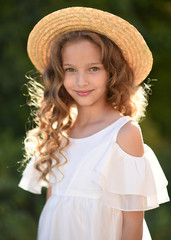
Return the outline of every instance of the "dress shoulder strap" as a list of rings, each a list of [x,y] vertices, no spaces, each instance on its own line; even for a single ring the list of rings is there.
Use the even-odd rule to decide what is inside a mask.
[[[123,116],[125,117],[121,117],[117,122],[116,126],[115,127],[114,136],[113,136],[115,141],[116,141],[118,134],[121,128],[128,122],[132,120],[130,116]]]

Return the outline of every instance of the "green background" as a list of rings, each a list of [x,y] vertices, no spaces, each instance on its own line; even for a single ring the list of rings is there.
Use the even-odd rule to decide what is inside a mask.
[[[171,156],[171,130],[170,126],[171,118],[171,84],[170,77],[171,69],[170,65],[171,61],[169,53],[171,52],[171,2],[163,0],[95,0],[88,1],[46,0],[1,0],[0,9],[0,17],[1,21],[0,30],[0,114],[0,234],[3,240],[25,240],[36,239],[37,224],[39,216],[45,201],[45,189],[42,195],[35,195],[24,191],[17,186],[22,174],[18,170],[20,165],[18,162],[22,160],[23,147],[22,143],[25,135],[25,130],[28,125],[29,109],[26,104],[26,97],[23,95],[27,93],[25,85],[27,81],[25,77],[25,73],[34,68],[27,56],[26,47],[28,34],[37,22],[45,15],[61,8],[72,6],[86,6],[98,8],[102,10],[106,10],[123,18],[132,23],[142,34],[146,40],[153,54],[154,60],[154,65],[149,77],[154,80],[151,82],[152,88],[152,95],[149,100],[149,105],[147,109],[147,115],[145,119],[141,124],[145,142],[150,145],[158,157],[161,165],[169,181],[171,177],[171,166],[170,162]],[[170,225],[171,219],[170,210],[170,204],[166,203],[159,208],[146,212],[146,217],[152,236],[153,240],[169,240],[171,235]]]

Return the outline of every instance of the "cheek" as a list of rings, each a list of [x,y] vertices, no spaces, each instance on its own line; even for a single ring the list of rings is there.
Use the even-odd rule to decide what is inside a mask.
[[[108,83],[108,80],[109,78],[107,74],[103,74],[99,79],[98,77],[98,82],[96,83],[100,84],[98,85],[104,88],[107,87]]]
[[[65,75],[63,82],[63,84],[66,89],[70,89],[72,87],[72,83],[71,79],[66,76]]]

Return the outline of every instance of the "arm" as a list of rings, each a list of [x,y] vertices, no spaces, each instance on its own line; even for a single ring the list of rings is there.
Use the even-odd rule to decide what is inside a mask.
[[[122,236],[121,240],[142,240],[143,228],[143,222],[144,212],[140,211],[135,211],[133,212],[122,212],[123,216],[123,221]]]
[[[51,188],[50,186],[47,190],[47,195],[46,200],[48,200],[51,195]]]
[[[123,150],[127,153],[133,156],[140,157],[144,154],[144,150],[143,145],[141,133],[138,127],[135,123],[131,121],[124,125],[119,132],[117,139],[117,142],[122,149]],[[142,240],[143,226],[143,222],[144,212],[142,211],[132,211],[128,212],[124,211],[122,212],[123,216],[123,221],[122,236],[121,240]]]

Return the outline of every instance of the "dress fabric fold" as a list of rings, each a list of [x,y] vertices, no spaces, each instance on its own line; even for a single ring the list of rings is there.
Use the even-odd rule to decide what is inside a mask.
[[[144,155],[141,157],[135,157],[128,154],[121,149],[117,143],[112,143],[105,160],[103,157],[102,162],[98,162],[94,169],[95,173],[94,181],[102,187],[103,191],[103,197],[104,203],[111,207],[126,211],[143,211],[155,208],[159,206],[159,204],[166,202],[169,200],[167,191],[166,187],[168,183],[166,178],[158,161],[153,151],[144,143]]]
[[[25,190],[29,191],[36,194],[41,194],[42,188],[42,187],[46,187],[46,189],[49,185],[48,182],[44,181],[45,180],[40,179],[41,173],[35,168],[36,158],[37,157],[33,157],[27,165],[22,175],[23,175],[18,186],[24,189]]]

